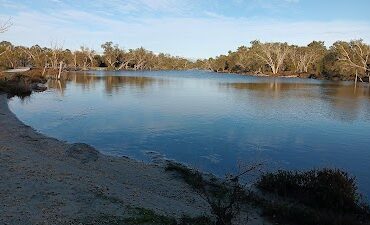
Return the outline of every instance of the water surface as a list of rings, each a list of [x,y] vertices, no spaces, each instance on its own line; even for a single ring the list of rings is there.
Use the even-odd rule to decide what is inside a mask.
[[[12,111],[25,123],[47,135],[71,142],[86,142],[107,154],[127,156],[140,160],[148,161],[150,153],[179,161],[209,172],[220,175],[237,170],[239,165],[257,161],[264,161],[268,168],[307,168],[328,166],[346,169],[358,177],[361,190],[370,197],[370,88],[366,85],[361,85],[355,88],[352,83],[337,83],[305,79],[269,78],[218,74],[200,71],[134,72],[100,72],[70,74],[67,82],[50,81],[46,93],[36,93],[24,100],[13,98],[9,104]]]

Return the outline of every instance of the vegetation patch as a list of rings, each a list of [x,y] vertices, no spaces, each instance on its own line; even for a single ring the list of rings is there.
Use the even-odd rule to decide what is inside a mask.
[[[200,172],[189,168],[183,165],[177,163],[173,163],[171,162],[166,166],[165,171],[170,171],[177,172],[184,180],[184,181],[192,187],[196,189],[200,189],[203,188],[205,181],[203,178],[203,177]]]
[[[93,217],[90,217],[73,221],[71,224],[88,225],[209,225],[213,223],[208,217],[194,217],[185,216],[177,220],[173,217],[169,217],[157,214],[153,211],[148,209],[138,207],[134,208],[129,207],[128,211],[126,216],[119,216],[104,214],[100,214]]]
[[[81,219],[77,219],[67,224],[78,225],[126,225],[127,223],[126,224],[125,218],[122,217],[105,214],[100,214],[92,217]]]
[[[177,221],[173,218],[168,217],[156,214],[154,211],[148,209],[140,208],[134,208],[132,211],[133,216],[130,217],[125,219],[126,224],[133,225],[149,224],[152,225],[177,225]]]
[[[9,97],[17,96],[21,97],[25,97],[30,95],[32,93],[33,85],[34,84],[40,83],[44,83],[47,81],[43,78],[38,76],[30,76],[22,74],[16,73],[18,74],[0,74],[0,92],[2,92],[7,93]]]
[[[207,224],[232,224],[232,220],[236,217],[242,204],[247,205],[251,204],[262,209],[263,215],[271,219],[271,221],[278,223],[300,225],[316,225],[320,224],[331,225],[355,225],[370,224],[370,213],[369,206],[363,202],[357,188],[356,179],[343,171],[335,169],[330,169],[312,170],[304,172],[286,171],[280,171],[273,173],[267,173],[262,175],[256,184],[257,188],[270,195],[262,195],[256,192],[250,190],[246,190],[238,181],[239,175],[228,179],[223,182],[216,179],[207,179],[202,176],[200,172],[194,170],[186,167],[180,164],[171,163],[166,166],[166,171],[174,171],[180,174],[184,181],[196,190],[207,202],[210,205],[212,213],[216,218],[216,222]],[[252,171],[252,169],[245,171]]]
[[[212,222],[209,218],[204,216],[198,217],[194,217],[185,216],[178,220],[174,218],[156,214],[154,211],[142,208],[134,208],[132,212],[134,216],[132,216],[124,220],[125,224],[132,225],[140,225],[144,224],[157,225],[208,225],[212,224]]]
[[[166,171],[174,171],[180,174],[184,181],[190,185],[208,204],[211,209],[211,213],[216,217],[214,222],[209,221],[208,224],[223,225],[231,225],[233,220],[238,216],[240,212],[241,204],[246,198],[247,193],[243,187],[239,182],[239,178],[257,168],[254,166],[248,168],[240,174],[235,176],[230,176],[222,181],[215,178],[205,179],[199,171],[195,171],[180,164],[173,163],[169,163],[166,168]]]
[[[358,192],[355,178],[350,176],[346,172],[335,169],[322,169],[320,170],[312,170],[303,172],[279,171],[262,175],[257,183],[257,187],[261,190],[268,193],[277,195],[284,200],[277,201],[271,201],[254,196],[249,196],[264,209],[264,214],[280,222],[291,222],[297,224],[324,224],[328,225],[333,224],[370,224],[370,215],[369,206],[362,201],[361,196]]]

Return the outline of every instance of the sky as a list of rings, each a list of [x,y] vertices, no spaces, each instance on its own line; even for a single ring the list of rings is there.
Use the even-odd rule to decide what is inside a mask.
[[[6,40],[18,45],[30,46],[37,44],[48,47],[55,43],[72,50],[78,49],[82,45],[101,51],[100,45],[107,41],[112,41],[127,49],[143,47],[156,52],[162,52],[193,59],[213,57],[217,55],[224,54],[242,45],[248,46],[251,41],[258,40],[265,42],[277,41],[300,45],[305,45],[314,40],[325,41],[327,46],[338,40],[362,39],[370,44],[370,0],[364,0],[0,0],[0,22],[11,18],[13,25],[8,32],[0,35],[0,40]]]

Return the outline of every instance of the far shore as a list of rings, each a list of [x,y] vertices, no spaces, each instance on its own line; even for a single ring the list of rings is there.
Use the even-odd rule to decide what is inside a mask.
[[[282,78],[297,78],[312,79],[323,80],[327,80],[329,79],[315,77],[311,75],[306,73],[300,74],[288,74],[280,73],[276,74],[262,73],[256,73],[250,72],[252,73],[230,72],[215,71],[209,70],[204,70],[204,71],[217,73],[222,74],[233,74],[243,76],[261,77]],[[106,67],[92,67],[94,68],[82,69],[68,69],[63,71],[63,73],[70,72],[82,72],[103,71],[114,71],[112,72],[121,71],[130,71],[130,72],[134,71],[138,72],[143,71],[172,71],[170,70],[121,70],[111,70]],[[22,73],[30,71],[29,73],[36,74],[38,71],[40,76],[43,72],[41,68],[40,68],[21,67],[23,68],[20,68],[10,69],[2,72],[7,73],[11,73],[15,74],[18,73]],[[51,70],[55,75],[59,72],[58,71],[54,69],[48,69]],[[49,74],[47,75],[51,76],[54,74]],[[190,71],[195,69],[187,69],[190,70]],[[194,70],[198,70],[200,69],[196,69]]]
[[[99,224],[100,218],[116,218],[129,217],[131,208],[137,207],[151,210],[161,215],[179,218],[185,215],[194,217],[203,215],[210,216],[210,210],[204,200],[188,185],[180,178],[171,173],[164,173],[164,166],[151,164],[147,164],[124,157],[115,157],[103,155],[88,145],[80,144],[71,144],[44,136],[18,120],[8,107],[8,100],[6,94],[0,94],[0,180],[0,197],[2,201],[0,213],[0,224],[81,224],[88,223]],[[269,224],[256,211],[248,224]],[[245,223],[242,219],[240,225]]]

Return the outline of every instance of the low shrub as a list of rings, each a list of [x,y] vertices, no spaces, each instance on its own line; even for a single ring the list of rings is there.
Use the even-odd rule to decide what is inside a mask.
[[[200,172],[198,171],[193,170],[187,167],[177,163],[171,163],[168,163],[165,169],[165,171],[177,172],[183,178],[185,182],[195,189],[198,190],[203,188],[205,183],[205,182]]]
[[[196,217],[195,218],[184,216],[186,217],[181,218],[180,221],[179,223],[178,221],[178,225],[211,225],[215,223],[208,217],[204,216]]]
[[[0,92],[2,92],[7,93],[9,97],[15,96],[24,97],[29,96],[32,92],[32,84],[39,83],[45,83],[46,81],[45,79],[39,76],[31,76],[20,74],[7,74],[5,73],[0,75]]]
[[[274,201],[254,195],[247,196],[263,209],[263,213],[274,221],[300,225],[316,225],[320,224],[329,225],[355,225],[370,224],[370,215],[368,205],[363,202],[357,188],[356,179],[345,172],[337,169],[323,169],[319,170],[313,170],[302,172],[283,171],[281,170],[274,173],[267,173],[261,176],[256,185],[262,191],[278,195],[282,198]]]
[[[231,225],[233,220],[237,217],[240,212],[240,205],[246,194],[242,184],[240,184],[239,181],[240,176],[244,175],[249,172],[254,170],[256,168],[254,167],[249,168],[238,176],[229,176],[226,180],[222,181],[218,179],[214,178],[206,179],[208,178],[203,178],[202,174],[199,172],[186,167],[180,164],[173,163],[169,163],[165,170],[177,172],[184,180],[187,183],[196,190],[199,195],[209,204],[212,213],[215,217],[216,221],[212,223],[208,222],[207,224],[222,225]],[[193,222],[192,224],[197,224]]]
[[[337,169],[322,169],[320,170],[312,170],[304,172],[278,171],[275,173],[269,173],[262,175],[260,179],[257,183],[257,187],[262,190],[272,193],[275,193],[283,197],[287,197],[295,199],[302,203],[317,209],[327,209],[342,213],[363,213],[368,211],[366,206],[361,201],[361,196],[358,192],[358,188],[356,183],[356,179],[345,172]]]
[[[126,225],[132,225],[149,224],[156,225],[177,225],[177,221],[173,218],[160,215],[157,214],[153,211],[148,209],[140,208],[135,208],[133,212],[134,216],[124,219]]]

